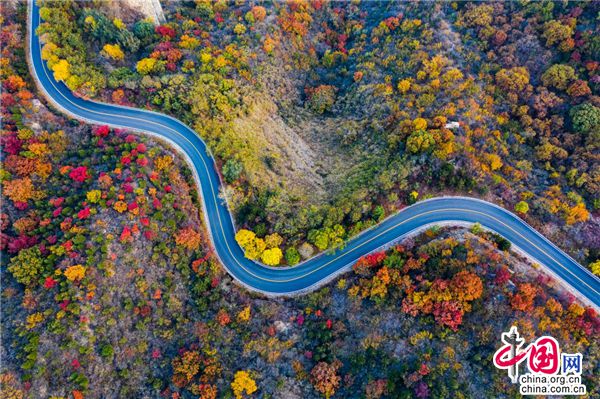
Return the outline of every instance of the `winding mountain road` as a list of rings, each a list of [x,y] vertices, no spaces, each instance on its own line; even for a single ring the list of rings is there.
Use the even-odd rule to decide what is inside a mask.
[[[83,121],[130,129],[155,135],[170,143],[185,155],[194,173],[201,195],[205,219],[215,251],[225,268],[236,280],[249,289],[272,296],[287,295],[308,291],[319,286],[346,270],[362,256],[389,244],[414,231],[436,223],[477,223],[500,234],[567,284],[576,295],[595,307],[600,309],[600,280],[514,214],[491,203],[467,197],[442,197],[419,202],[388,218],[375,227],[362,233],[348,242],[344,248],[333,253],[322,254],[291,268],[270,268],[247,259],[235,240],[235,226],[226,203],[218,197],[222,183],[217,173],[215,163],[206,145],[193,130],[174,118],[155,112],[90,101],[77,97],[61,82],[56,82],[46,64],[41,57],[41,44],[35,32],[40,23],[39,8],[33,0],[29,0],[29,60],[31,69],[39,87],[51,102],[65,113]]]

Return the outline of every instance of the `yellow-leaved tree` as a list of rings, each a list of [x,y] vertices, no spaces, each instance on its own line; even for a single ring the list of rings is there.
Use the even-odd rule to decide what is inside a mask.
[[[116,61],[120,61],[124,59],[124,53],[120,47],[119,44],[107,44],[103,46],[102,55],[103,55]]]
[[[100,190],[91,190],[87,192],[86,197],[87,200],[92,203],[98,203],[98,202],[101,198],[101,194],[102,194]]]
[[[595,275],[600,276],[600,260],[597,260],[597,261],[590,264],[590,267],[592,271]]]
[[[74,265],[67,268],[64,272],[65,278],[66,276],[68,280],[73,281],[80,280],[84,278],[86,269],[85,268],[85,267],[79,264],[80,265]]]
[[[192,36],[186,35],[182,35],[180,40],[179,45],[182,48],[191,50],[195,49],[200,46],[200,41],[196,38]]]
[[[257,390],[257,386],[255,382],[247,371],[238,371],[235,375],[231,387],[236,398],[237,399],[242,399],[244,392],[249,396]]]
[[[259,259],[267,247],[264,239],[256,237],[255,233],[249,230],[245,229],[240,229],[236,234],[235,239],[245,252],[245,256],[250,259]]]
[[[140,74],[145,75],[156,72],[159,72],[162,68],[163,65],[157,60],[154,58],[145,58],[141,60],[136,64],[136,69]]]
[[[55,53],[58,48],[58,46],[52,42],[48,42],[43,46],[41,54],[43,59],[49,62],[50,65],[59,61],[58,57]]]
[[[52,65],[51,69],[52,69],[55,80],[60,81],[67,81],[71,76],[70,69],[70,65],[67,60],[62,59]]]
[[[261,258],[262,262],[267,265],[274,266],[278,265],[280,263],[283,256],[281,249],[277,248],[270,248],[272,249],[267,249],[262,253]]]
[[[236,233],[235,238],[238,244],[243,248],[247,246],[252,243],[252,242],[256,237],[255,233],[249,230],[245,229],[241,229]]]
[[[585,222],[589,217],[589,212],[586,208],[584,203],[582,202],[569,209],[566,215],[566,224],[571,225],[580,222]]]

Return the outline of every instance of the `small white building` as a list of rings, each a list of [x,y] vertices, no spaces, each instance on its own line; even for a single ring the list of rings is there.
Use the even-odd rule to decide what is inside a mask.
[[[460,123],[456,121],[452,121],[445,124],[447,125],[443,126],[447,129],[451,129],[450,130],[459,128],[460,127]]]

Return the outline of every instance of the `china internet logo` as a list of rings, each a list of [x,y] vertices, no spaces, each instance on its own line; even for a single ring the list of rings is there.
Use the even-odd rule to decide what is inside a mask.
[[[498,369],[508,370],[508,375],[513,383],[520,383],[520,394],[525,395],[586,395],[586,386],[581,384],[582,356],[579,352],[574,354],[561,353],[558,341],[549,335],[540,337],[525,347],[525,340],[520,336],[516,326],[512,326],[508,332],[502,333],[501,340],[504,345],[497,350],[493,357],[494,364]],[[527,362],[528,373],[520,375],[520,366],[522,362]]]

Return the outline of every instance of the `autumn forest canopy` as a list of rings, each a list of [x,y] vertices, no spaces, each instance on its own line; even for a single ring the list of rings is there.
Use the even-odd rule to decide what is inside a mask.
[[[556,235],[582,249],[581,258],[591,262],[598,254],[598,223],[589,216],[600,208],[598,61],[599,39],[595,34],[597,3],[520,2],[471,4],[467,3],[427,3],[293,1],[285,3],[234,3],[198,1],[193,4],[172,3],[165,6],[173,18],[159,26],[135,14],[119,13],[107,4],[94,8],[85,3],[47,2],[41,7],[43,54],[56,76],[78,94],[119,104],[150,107],[183,119],[205,139],[217,158],[227,188],[224,194],[235,212],[238,224],[256,235],[255,241],[242,243],[250,257],[272,265],[297,263],[301,258],[335,246],[403,206],[433,194],[446,193],[468,194],[493,200],[537,222],[555,227]],[[573,225],[586,224],[582,235],[572,235]]]
[[[247,257],[270,266],[292,266],[323,251],[334,251],[352,237],[412,203],[437,195],[464,195],[485,199],[511,210],[599,276],[600,267],[600,3],[535,1],[489,2],[259,1],[160,1],[167,21],[161,24],[122,3],[40,0],[42,55],[56,80],[64,82],[78,96],[114,104],[154,110],[179,118],[207,142],[224,183],[222,198],[227,201],[239,228],[235,237]],[[597,395],[600,321],[594,309],[585,306],[541,268],[516,254],[507,240],[480,227],[435,227],[358,260],[351,271],[309,295],[273,300],[248,292],[231,280],[213,253],[203,222],[199,195],[189,166],[176,150],[147,135],[81,123],[60,114],[39,92],[26,64],[26,3],[8,0],[0,4],[1,168],[2,208],[0,214],[1,277],[2,333],[0,390],[10,398],[107,398],[112,397],[217,398],[284,397],[295,398],[439,398],[518,397],[518,389],[490,362],[501,332],[516,324],[526,340],[553,334],[567,351],[584,354],[583,378],[590,396]]]

